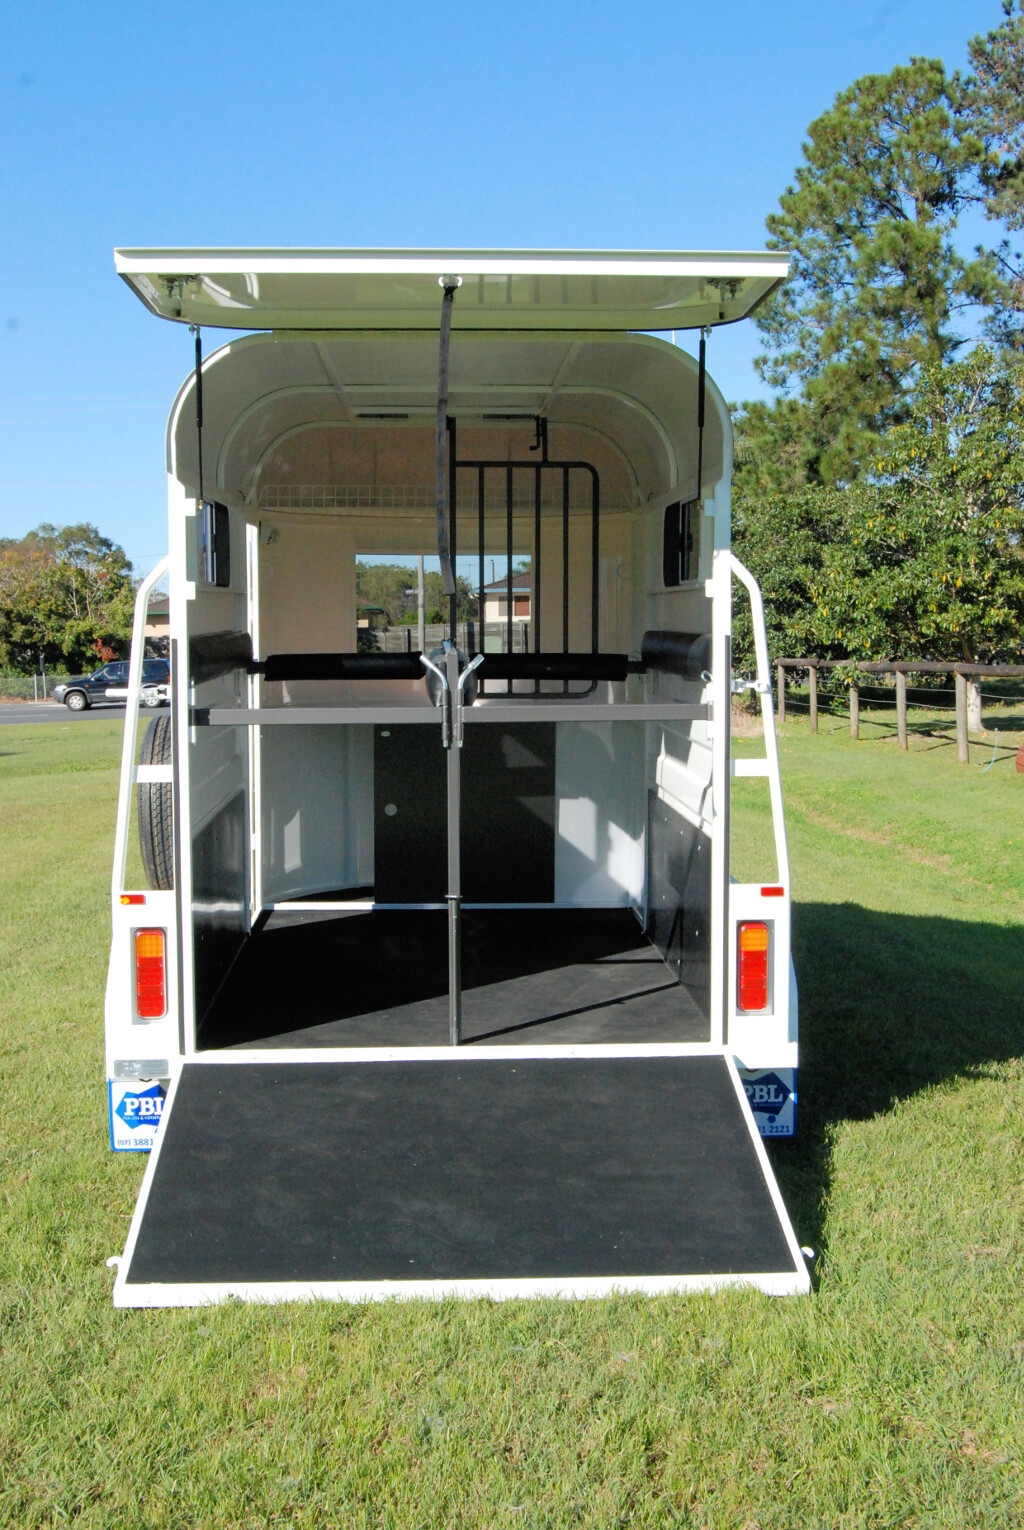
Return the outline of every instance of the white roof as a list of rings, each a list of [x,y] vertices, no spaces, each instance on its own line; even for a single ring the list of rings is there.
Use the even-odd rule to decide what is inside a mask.
[[[789,256],[774,252],[730,252],[263,249],[117,249],[116,270],[154,314],[184,323],[243,330],[432,330],[440,320],[440,277],[451,275],[463,278],[453,306],[453,328],[483,330],[677,330],[732,322],[750,314],[788,275]]]

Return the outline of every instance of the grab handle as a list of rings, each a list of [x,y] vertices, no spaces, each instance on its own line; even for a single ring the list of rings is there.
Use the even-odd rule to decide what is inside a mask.
[[[466,667],[460,675],[457,682],[453,734],[456,746],[462,748],[464,733],[464,688],[474,672],[484,661],[485,655],[481,653],[476,656]]]
[[[436,676],[441,686],[442,736],[442,743],[444,748],[449,748],[451,744],[451,692],[447,676],[444,671],[424,654],[420,654],[420,661],[426,669]]]

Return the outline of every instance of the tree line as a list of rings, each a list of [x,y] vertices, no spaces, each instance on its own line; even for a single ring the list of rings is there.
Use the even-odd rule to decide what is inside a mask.
[[[356,565],[356,592],[358,605],[378,607],[387,613],[391,625],[415,624],[418,618],[417,568],[409,565],[359,561]],[[439,571],[426,570],[424,577],[425,622],[433,624],[447,621],[449,616],[449,599],[444,593],[442,577]],[[476,590],[464,575],[456,575],[457,603],[457,620],[461,622],[476,618],[478,601]]]
[[[41,668],[82,672],[126,651],[130,641],[136,587],[131,564],[123,550],[88,523],[62,527],[44,523],[21,539],[0,538],[0,671],[26,675]]]
[[[122,549],[87,522],[61,528],[46,522],[20,539],[0,538],[0,673],[29,674],[43,666],[48,670],[82,671],[129,652],[136,586],[131,563]],[[417,619],[416,568],[408,564],[356,563],[356,590],[358,606],[380,608],[393,624],[414,624]],[[448,620],[449,606],[439,571],[425,572],[425,620],[436,624]],[[477,613],[477,592],[464,576],[457,576],[457,620],[473,620]]]
[[[811,127],[794,180],[767,221],[769,247],[793,252],[791,279],[756,316],[763,346],[756,368],[775,396],[737,408],[734,544],[764,588],[772,648],[780,654],[846,658],[924,657],[1019,662],[1024,651],[1024,260],[1014,242],[1024,230],[1024,0],[1004,0],[1002,23],[968,45],[973,73],[949,72],[939,60],[922,59],[855,81]],[[971,211],[993,235],[967,254],[956,238],[959,222]],[[749,657],[749,624],[740,620],[736,649]]]

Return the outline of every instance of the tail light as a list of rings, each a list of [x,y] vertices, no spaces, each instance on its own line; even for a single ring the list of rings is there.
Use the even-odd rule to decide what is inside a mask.
[[[765,922],[749,921],[740,923],[738,929],[737,1009],[747,1012],[764,1011],[768,1006],[769,928]]]
[[[139,1019],[159,1019],[166,1013],[165,932],[161,929],[137,929],[135,933],[135,967],[136,1013]]]

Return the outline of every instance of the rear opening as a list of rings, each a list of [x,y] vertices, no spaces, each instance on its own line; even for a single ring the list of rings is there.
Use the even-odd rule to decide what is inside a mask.
[[[645,516],[621,456],[593,434],[528,416],[451,421],[451,549],[459,596],[442,598],[428,502],[433,436],[418,422],[370,419],[354,430],[306,429],[268,457],[261,472],[258,519],[232,532],[248,549],[231,564],[244,570],[254,673],[215,676],[206,689],[192,756],[192,803],[223,799],[192,831],[196,1047],[429,1045],[442,1042],[449,981],[445,920],[452,836],[439,696],[419,656],[419,636],[436,659],[447,636],[468,660],[482,656],[464,713],[457,854],[461,874],[464,1041],[710,1041],[710,847],[702,815],[710,777],[703,678],[644,663],[642,638],[648,613],[638,559],[651,518],[660,562],[661,515]],[[710,627],[709,601],[690,588],[691,623]],[[699,524],[690,518],[688,555],[697,569]],[[223,701],[248,703],[244,731]],[[222,600],[211,574],[196,599]]]

